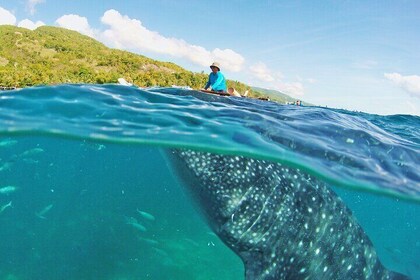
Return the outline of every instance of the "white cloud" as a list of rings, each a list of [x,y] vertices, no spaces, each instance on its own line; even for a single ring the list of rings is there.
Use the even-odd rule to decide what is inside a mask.
[[[87,19],[88,18],[79,16],[80,15],[68,14],[70,15],[65,15],[57,19],[56,22],[59,26],[65,28],[79,32],[90,37],[95,38],[96,31],[90,27]]]
[[[15,25],[16,23],[16,17],[9,11],[1,7],[0,8],[0,25]]]
[[[271,82],[275,80],[271,72],[265,64],[261,62],[258,62],[250,67],[250,70],[253,75],[260,80],[267,82]]]
[[[258,79],[260,82],[256,82],[263,88],[268,88],[276,90],[292,96],[298,97],[304,95],[304,88],[302,83],[303,79],[299,77],[295,78],[299,81],[297,82],[284,82],[282,73],[278,72],[274,72],[269,69],[265,64],[261,62],[257,62],[249,68],[252,76]],[[311,82],[316,82],[312,78]],[[261,85],[261,80],[264,83]]]
[[[18,23],[18,27],[21,27],[26,28],[32,30],[34,30],[40,26],[42,26],[46,24],[41,21],[39,21],[35,22],[35,23],[28,19],[24,19]]]
[[[239,72],[242,68],[242,66],[245,60],[241,55],[230,49],[220,50],[222,49],[216,48],[211,53],[212,61],[217,61],[221,63],[223,68],[225,68],[235,72]],[[209,65],[210,64],[205,64],[205,66]]]
[[[203,66],[208,66],[214,61],[221,63],[221,68],[232,71],[240,71],[245,60],[241,55],[230,49],[226,49],[222,50],[217,48],[212,51],[207,50],[203,47],[190,44],[182,39],[165,37],[157,32],[149,30],[137,19],[132,19],[127,16],[122,16],[117,10],[107,10],[101,19],[102,23],[108,25],[109,29],[105,30],[102,34],[103,39],[117,48],[131,49],[154,52],[184,58],[196,64]]]
[[[384,76],[389,80],[398,86],[402,88],[402,89],[416,97],[420,97],[420,76],[416,75],[404,76],[398,73],[385,73]]]
[[[304,94],[304,88],[302,83],[298,82],[285,83],[283,82],[279,82],[274,85],[274,88],[278,90],[287,94],[289,94],[292,96],[296,96],[296,97],[305,95]]]
[[[16,18],[11,12],[1,7],[0,8],[0,25],[8,24],[9,25],[16,25],[17,19]],[[35,23],[28,19],[25,19],[21,21],[17,24],[18,27],[28,28],[27,29],[33,30],[40,26],[45,25],[42,21],[39,21],[35,22]]]
[[[34,15],[36,12],[36,7],[37,5],[45,2],[45,0],[28,0],[26,6],[27,11],[32,15]]]

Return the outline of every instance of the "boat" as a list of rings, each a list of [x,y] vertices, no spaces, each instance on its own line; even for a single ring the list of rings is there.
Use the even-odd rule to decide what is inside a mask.
[[[6,91],[19,89],[16,87],[5,87],[1,86],[0,89],[0,91]]]
[[[223,96],[229,96],[231,95],[227,92],[222,92],[207,90],[201,89],[200,91],[205,93],[218,95]]]
[[[172,85],[171,87],[173,88],[185,90],[192,90],[192,88],[188,86],[184,86]]]

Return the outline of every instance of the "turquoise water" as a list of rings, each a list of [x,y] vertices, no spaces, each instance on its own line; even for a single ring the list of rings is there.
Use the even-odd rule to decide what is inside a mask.
[[[63,279],[63,274],[68,279],[243,279],[244,269],[241,260],[222,243],[206,224],[199,213],[199,206],[193,203],[161,154],[164,149],[177,147],[270,160],[301,169],[327,182],[343,199],[372,241],[382,262],[387,267],[420,280],[420,117],[407,115],[383,116],[314,107],[297,107],[256,100],[220,97],[197,92],[168,88],[140,89],[115,85],[62,85],[51,87],[40,87],[0,93],[0,253],[0,279]]]

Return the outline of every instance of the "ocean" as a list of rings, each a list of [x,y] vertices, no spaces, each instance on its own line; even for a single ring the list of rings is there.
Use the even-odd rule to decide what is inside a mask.
[[[338,195],[351,212],[372,243],[382,264],[388,269],[404,274],[414,279],[420,279],[420,117],[408,115],[383,116],[328,108],[285,105],[255,99],[217,96],[180,88],[152,88],[142,89],[117,85],[79,85],[44,86],[0,92],[0,280],[47,279],[245,279],[243,261],[219,237],[202,213],[202,205],[193,198],[164,154],[174,150],[186,150],[237,157],[279,164],[317,179]]]

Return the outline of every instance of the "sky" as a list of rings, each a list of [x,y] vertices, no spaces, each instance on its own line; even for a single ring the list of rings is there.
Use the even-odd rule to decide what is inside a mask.
[[[240,81],[249,85],[278,90],[298,99],[317,105],[385,115],[394,114],[420,115],[420,0],[369,0],[326,0],[322,1],[256,0],[97,0],[0,0],[0,24],[10,24],[33,30],[39,26],[45,25],[62,27],[78,31],[99,41],[110,47],[125,50],[159,60],[173,62],[190,71],[210,73],[209,65],[215,61],[220,63],[222,71],[227,79]]]

